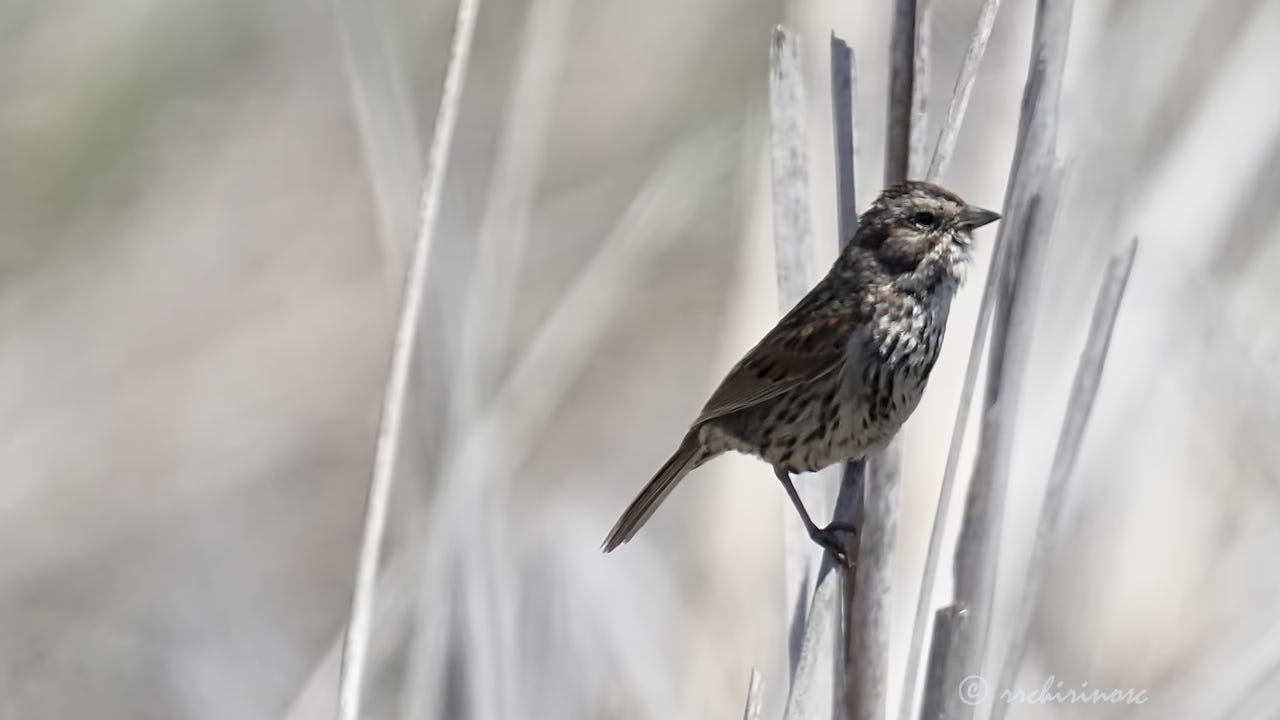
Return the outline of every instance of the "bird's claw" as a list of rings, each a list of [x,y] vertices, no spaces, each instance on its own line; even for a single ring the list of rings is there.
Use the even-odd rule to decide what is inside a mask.
[[[827,551],[831,553],[838,562],[846,567],[853,567],[847,552],[847,545],[841,535],[847,533],[856,537],[858,532],[857,527],[851,523],[841,522],[831,522],[825,528],[817,529],[811,533],[811,538]]]

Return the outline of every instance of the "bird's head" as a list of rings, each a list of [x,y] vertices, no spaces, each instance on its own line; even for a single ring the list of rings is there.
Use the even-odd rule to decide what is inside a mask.
[[[961,266],[968,260],[974,229],[988,224],[1000,218],[998,213],[968,204],[952,192],[928,182],[909,181],[887,188],[861,217],[854,244],[871,251],[889,275],[960,279]]]

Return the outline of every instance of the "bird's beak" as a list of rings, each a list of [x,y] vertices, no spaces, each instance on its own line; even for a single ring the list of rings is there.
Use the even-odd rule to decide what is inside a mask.
[[[1001,215],[997,212],[974,206],[968,206],[959,215],[960,224],[965,227],[972,229],[984,226],[1000,219]]]

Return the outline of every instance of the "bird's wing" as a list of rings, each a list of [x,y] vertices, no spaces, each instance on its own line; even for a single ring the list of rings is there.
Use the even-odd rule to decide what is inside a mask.
[[[854,307],[846,305],[813,307],[806,298],[758,343],[729,373],[712,395],[694,425],[731,414],[777,397],[789,391],[817,380],[843,367],[849,347],[863,345],[857,338],[869,335],[869,328]]]

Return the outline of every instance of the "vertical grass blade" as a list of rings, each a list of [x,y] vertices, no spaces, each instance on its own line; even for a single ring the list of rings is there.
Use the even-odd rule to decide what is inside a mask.
[[[478,0],[460,0],[453,33],[453,39],[433,137],[427,158],[417,235],[407,272],[380,423],[351,613],[340,667],[338,720],[356,720],[359,716],[382,543],[385,532],[389,499],[402,432],[409,382],[421,319],[429,259],[446,171],[473,37]]]
[[[1095,306],[1091,323],[1075,376],[1044,497],[1021,600],[1011,632],[1011,642],[995,689],[997,693],[1013,686],[1025,655],[1035,609],[1041,605],[1046,567],[1056,545],[1059,523],[1069,481],[1072,476],[1100,382],[1115,324],[1137,251],[1137,238],[1133,238],[1116,251],[1110,260]],[[993,707],[992,720],[1003,720],[1008,710],[1008,703],[996,702]]]

